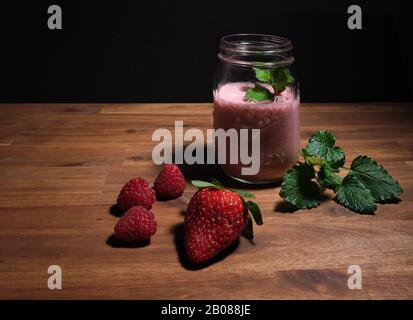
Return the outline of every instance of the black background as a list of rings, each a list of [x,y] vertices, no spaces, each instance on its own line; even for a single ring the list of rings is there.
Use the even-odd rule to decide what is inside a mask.
[[[296,74],[300,81],[302,101],[310,102],[355,101],[411,101],[413,96],[412,23],[409,1],[394,0],[390,1],[330,1],[266,0],[190,1],[166,0],[148,1],[126,0],[111,1],[69,0],[64,1],[23,0],[19,1],[1,1],[0,6],[0,102],[211,102],[212,81],[220,36],[234,33],[264,33],[284,36],[293,40]],[[359,4],[363,11],[363,30],[349,30],[347,26],[347,7],[352,4]],[[61,5],[63,15],[63,30],[49,30],[47,26],[47,7],[53,4]]]

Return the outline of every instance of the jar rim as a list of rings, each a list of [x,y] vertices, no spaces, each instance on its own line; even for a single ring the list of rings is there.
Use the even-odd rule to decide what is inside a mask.
[[[253,65],[257,63],[264,67],[271,67],[285,65],[289,65],[294,62],[294,58],[291,53],[293,46],[290,40],[284,37],[265,34],[250,34],[244,33],[242,34],[232,34],[221,37],[220,42],[220,51],[218,55],[219,58],[228,62],[243,65]],[[256,56],[260,57],[264,61],[253,61],[246,58]]]

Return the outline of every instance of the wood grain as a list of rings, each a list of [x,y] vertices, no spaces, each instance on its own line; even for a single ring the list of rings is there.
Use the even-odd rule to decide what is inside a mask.
[[[30,298],[65,299],[109,298],[122,299],[403,299],[413,299],[413,104],[303,104],[301,109],[303,146],[313,130],[325,129],[333,131],[350,160],[360,154],[367,154],[377,159],[399,180],[405,190],[398,204],[380,205],[376,215],[358,215],[329,201],[310,211],[287,212],[278,194],[279,187],[252,190],[263,210],[265,225],[256,229],[255,245],[243,239],[226,258],[197,271],[186,262],[182,249],[183,213],[195,189],[189,184],[183,196],[177,200],[156,203],[153,208],[159,227],[149,246],[141,247],[124,247],[110,237],[118,217],[112,208],[121,185],[135,175],[153,181],[159,169],[151,161],[151,150],[156,143],[151,141],[152,132],[159,127],[172,128],[175,120],[183,120],[186,127],[208,128],[211,124],[211,104],[206,104],[29,104],[0,104],[0,299]],[[61,265],[63,272],[63,291],[47,289],[47,267],[53,264]],[[362,269],[362,290],[349,290],[347,286],[347,268],[351,265],[360,265]],[[193,166],[184,169],[188,177],[210,177],[218,168]]]

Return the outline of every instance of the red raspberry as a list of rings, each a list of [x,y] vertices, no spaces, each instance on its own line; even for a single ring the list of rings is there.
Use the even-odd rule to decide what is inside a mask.
[[[172,199],[180,197],[183,193],[186,185],[185,179],[181,171],[177,165],[173,164],[166,164],[161,171],[157,177],[154,183],[154,189],[157,196],[166,199]]]
[[[149,188],[147,181],[141,178],[133,178],[123,186],[118,196],[117,201],[118,207],[124,212],[135,206],[142,206],[148,209],[150,209],[152,205],[156,200],[155,193],[153,189]]]
[[[117,223],[114,229],[116,237],[121,240],[130,242],[133,241],[138,241],[149,240],[151,236],[156,233],[157,225],[153,213],[141,206],[135,206],[128,210],[120,219]]]

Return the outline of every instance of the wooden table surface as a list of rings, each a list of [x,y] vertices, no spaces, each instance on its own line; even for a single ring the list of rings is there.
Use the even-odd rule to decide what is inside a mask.
[[[328,200],[314,210],[286,212],[278,193],[279,187],[253,190],[262,209],[265,225],[255,228],[255,245],[242,238],[231,255],[205,268],[197,270],[187,263],[182,252],[183,213],[195,189],[188,184],[185,194],[177,200],[156,203],[153,208],[158,222],[158,230],[150,245],[143,247],[125,247],[112,239],[113,228],[118,219],[112,206],[122,185],[132,177],[140,176],[152,182],[159,169],[152,161],[151,152],[156,143],[151,140],[152,132],[158,128],[173,128],[174,120],[183,120],[186,128],[208,128],[211,124],[211,104],[53,104],[13,105],[0,105],[0,299],[48,298],[206,299],[396,299],[413,297],[413,104],[303,104],[301,110],[303,146],[313,130],[329,129],[337,136],[337,143],[345,149],[349,161],[360,154],[370,155],[382,163],[404,188],[400,204],[379,205],[376,215],[358,215]],[[62,267],[63,290],[49,290],[47,284],[49,264]],[[362,290],[350,290],[347,285],[349,265],[359,265],[362,270]],[[185,167],[187,176],[201,178],[213,174],[215,167]]]

